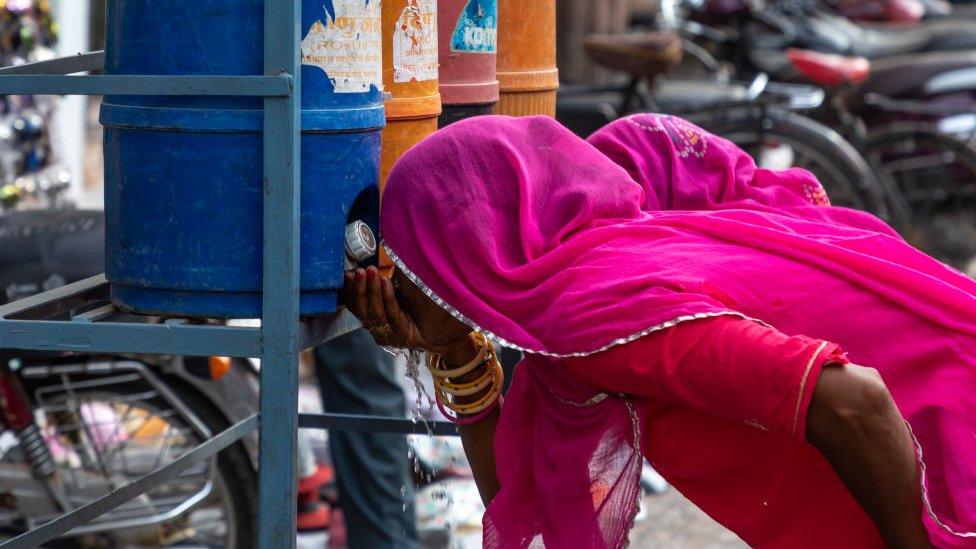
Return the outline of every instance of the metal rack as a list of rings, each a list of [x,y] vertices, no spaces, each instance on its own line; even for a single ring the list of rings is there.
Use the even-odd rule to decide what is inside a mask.
[[[343,311],[316,320],[300,321],[299,308],[300,98],[300,0],[264,2],[264,76],[184,76],[70,75],[102,67],[104,52],[95,52],[0,70],[0,94],[129,95],[209,95],[262,97],[264,101],[264,149],[263,278],[262,320],[260,328],[218,326],[175,318],[155,323],[133,322],[110,305],[106,277],[100,275],[0,307],[0,348],[56,351],[254,357],[262,359],[259,413],[237,423],[176,460],[130,484],[1,545],[5,548],[34,547],[51,540],[172,478],[237,441],[257,427],[260,433],[258,546],[266,549],[294,546],[296,527],[296,435],[298,427],[365,430],[377,432],[426,433],[428,428],[405,419],[354,416],[297,414],[298,357],[301,350],[358,328],[358,322]],[[436,435],[456,434],[453,426],[437,424],[430,427]]]

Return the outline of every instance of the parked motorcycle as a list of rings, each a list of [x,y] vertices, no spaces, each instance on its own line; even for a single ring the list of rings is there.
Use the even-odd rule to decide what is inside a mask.
[[[682,0],[669,0],[662,4],[661,18],[665,26],[676,29],[734,74],[745,76],[768,73],[789,82],[815,83],[827,91],[828,100],[810,114],[819,121],[838,129],[878,170],[879,177],[898,189],[908,210],[910,222],[899,228],[915,245],[950,265],[967,271],[976,258],[976,152],[973,146],[976,127],[976,53],[967,51],[907,54],[877,60],[839,55],[851,51],[844,40],[834,40],[842,26],[824,25],[824,19],[796,10],[777,9],[758,11],[756,7],[734,1],[733,5],[711,1],[698,5]]]
[[[217,357],[163,357],[44,353],[1,350],[0,359],[0,539],[23,532],[104,495],[169,462],[256,410],[258,385],[249,362]],[[255,439],[249,438],[161,486],[71,532],[64,542],[85,547],[164,546],[248,547],[253,543],[256,508]],[[0,216],[0,304],[100,273],[103,269],[103,219],[100,212],[65,210],[8,211]],[[118,320],[158,322],[163,320],[116,313]],[[83,319],[85,311],[72,311]]]
[[[731,140],[751,154],[764,166],[777,168],[802,167],[816,174],[836,204],[870,211],[897,225],[904,222],[902,202],[896,191],[885,187],[870,164],[840,134],[794,111],[815,108],[824,100],[822,91],[814,87],[771,82],[761,73],[745,84],[723,80],[718,64],[707,52],[692,49],[675,34],[664,32],[641,32],[621,35],[597,35],[586,38],[585,49],[595,62],[625,77],[623,84],[600,87],[563,86],[557,101],[557,119],[581,135],[586,135],[617,117],[634,112],[649,111],[681,115],[710,131]],[[711,71],[701,78],[679,79],[664,76],[679,64],[684,49],[696,56]]]

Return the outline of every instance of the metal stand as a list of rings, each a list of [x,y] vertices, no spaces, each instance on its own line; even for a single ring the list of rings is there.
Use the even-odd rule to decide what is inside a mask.
[[[296,459],[298,360],[299,351],[351,331],[360,325],[348,313],[340,312],[318,320],[301,322],[299,318],[300,129],[300,1],[265,1],[265,59],[263,76],[67,76],[73,73],[102,68],[105,53],[95,52],[0,70],[0,94],[137,95],[203,95],[264,97],[264,208],[263,307],[261,328],[217,326],[180,319],[141,323],[109,304],[108,283],[101,275],[0,307],[0,349],[219,356],[260,357],[262,361],[259,417],[250,416],[175,461],[118,490],[3,544],[2,548],[37,547],[147,491],[241,439],[257,424],[260,431],[258,547],[266,548],[294,547],[296,528]],[[333,415],[302,415],[302,427],[425,433],[427,428],[404,419]],[[453,426],[438,424],[432,428],[439,434],[456,434]]]

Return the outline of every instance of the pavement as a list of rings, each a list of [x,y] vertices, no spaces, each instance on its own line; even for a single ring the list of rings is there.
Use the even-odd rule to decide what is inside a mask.
[[[670,488],[663,494],[645,496],[643,501],[647,511],[646,518],[636,524],[631,534],[631,547],[637,549],[738,549],[749,547],[734,534],[717,523],[680,494],[677,490]]]

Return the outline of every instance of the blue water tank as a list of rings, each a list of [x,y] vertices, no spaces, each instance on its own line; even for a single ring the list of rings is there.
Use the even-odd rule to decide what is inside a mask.
[[[150,314],[252,318],[261,312],[263,155],[261,98],[109,96],[103,102],[100,119],[104,127],[106,241],[106,274],[111,283],[113,302],[124,308]],[[302,20],[301,313],[308,316],[335,310],[342,281],[345,224],[360,218],[377,230],[380,131],[385,122],[382,102],[379,0],[304,0]],[[114,0],[107,5],[106,73],[156,75],[263,75],[263,0]]]

